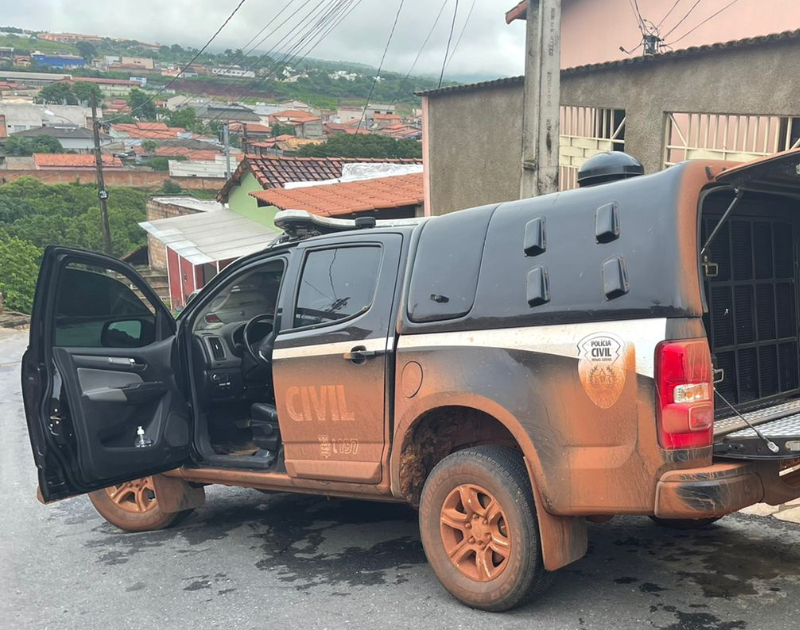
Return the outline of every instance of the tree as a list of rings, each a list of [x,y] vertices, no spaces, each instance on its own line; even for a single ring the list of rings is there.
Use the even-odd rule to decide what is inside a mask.
[[[88,82],[80,82],[73,85],[73,91],[77,99],[82,103],[86,103],[91,104],[92,96],[94,96],[98,105],[102,104],[103,98],[103,94],[99,87],[96,84]]]
[[[37,101],[41,103],[47,103],[73,105],[78,105],[78,100],[71,86],[67,82],[59,81],[50,84],[43,88],[38,94]]]
[[[313,145],[303,145],[296,154],[301,157],[337,157],[385,159],[410,158],[422,159],[422,147],[419,141],[406,139],[396,140],[390,137],[371,134],[367,135],[346,135],[342,134],[333,137],[321,144]]]
[[[170,48],[171,51],[176,54],[179,54],[184,52],[184,50],[181,46],[177,44],[173,44]]]
[[[191,130],[198,130],[202,125],[197,116],[195,109],[189,107],[170,112],[167,116],[167,124],[172,127],[179,127]]]
[[[145,92],[134,88],[131,91],[128,98],[128,102],[132,110],[132,114],[141,119],[150,120],[155,120],[157,113],[155,104]]]
[[[169,179],[164,181],[161,190],[162,193],[170,195],[179,194],[183,192],[182,187],[177,183]]]
[[[92,43],[85,41],[80,41],[76,43],[76,47],[81,57],[88,61],[92,59],[97,55],[97,51],[95,47]]]
[[[5,306],[10,309],[26,313],[31,312],[41,250],[31,243],[3,234],[0,228],[0,267],[3,271],[0,275],[0,292],[4,297]]]
[[[36,153],[59,153],[63,152],[63,147],[55,137],[48,135],[34,137],[16,136],[12,135],[5,143],[5,151],[6,155],[17,156],[30,156]]]
[[[167,172],[169,169],[169,162],[168,158],[164,157],[158,157],[150,159],[146,164],[151,167],[154,171],[163,172]]]
[[[272,130],[273,137],[277,137],[281,135],[295,135],[295,130],[294,126],[286,124],[278,123],[277,122],[271,126]]]
[[[144,140],[141,144],[142,149],[147,153],[151,154],[155,152],[158,146],[157,142],[153,140]]]

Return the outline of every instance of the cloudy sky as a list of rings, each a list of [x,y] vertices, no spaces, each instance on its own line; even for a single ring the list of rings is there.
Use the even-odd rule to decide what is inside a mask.
[[[68,31],[200,47],[206,42],[240,0],[0,0],[0,21],[5,25],[56,32]],[[447,67],[446,77],[477,76],[493,77],[521,74],[523,70],[524,23],[505,25],[504,14],[517,0],[460,0],[451,47],[455,45],[466,22],[466,30]],[[311,56],[327,59],[356,61],[378,66],[400,0],[362,0],[349,16],[314,49]],[[325,7],[355,0],[246,0],[241,9],[211,46],[217,50],[240,48],[283,8],[283,13],[264,34],[268,33],[296,10],[301,11],[261,47],[266,50],[309,13],[312,21]],[[433,24],[444,0],[405,0],[384,66],[388,69],[405,73],[410,68]],[[447,4],[415,69],[415,74],[440,74],[456,0],[446,0]]]

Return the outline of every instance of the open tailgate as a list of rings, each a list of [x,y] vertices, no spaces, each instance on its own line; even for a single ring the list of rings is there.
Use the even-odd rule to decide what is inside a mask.
[[[749,423],[756,427],[760,434],[774,443],[778,448],[778,452],[772,452],[768,447],[766,441],[744,422],[740,417],[735,415],[714,421],[714,452],[716,456],[739,459],[791,459],[800,457],[800,399],[793,399],[777,404],[741,414]]]
[[[792,194],[800,194],[800,149],[783,152],[737,166],[723,171],[715,178],[718,182],[730,185],[739,190]]]

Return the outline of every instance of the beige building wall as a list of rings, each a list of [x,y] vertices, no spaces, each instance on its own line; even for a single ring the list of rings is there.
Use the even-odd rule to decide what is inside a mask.
[[[786,68],[800,67],[800,37],[685,56],[679,55],[637,63],[561,73],[562,105],[622,110],[626,113],[624,149],[643,163],[646,172],[651,173],[664,168],[668,118],[671,112],[727,114],[800,118],[800,74],[785,72]],[[522,78],[516,78],[493,84],[426,95],[426,176],[429,189],[431,213],[435,215],[494,202],[518,199],[521,174],[521,125],[524,107]]]
[[[660,28],[661,35],[677,49],[748,38],[800,28],[800,3],[796,0],[748,0],[735,3],[715,17],[710,17],[730,4],[731,0],[703,0],[675,30],[667,35],[695,4],[695,0],[682,0],[668,16],[669,11],[675,4],[675,0],[637,0],[642,16]],[[629,50],[640,44],[642,38],[630,0],[565,0],[562,9],[562,67],[566,68],[630,57],[618,49],[621,46]],[[675,41],[699,25],[696,30],[679,41]],[[642,54],[639,48],[633,56]]]

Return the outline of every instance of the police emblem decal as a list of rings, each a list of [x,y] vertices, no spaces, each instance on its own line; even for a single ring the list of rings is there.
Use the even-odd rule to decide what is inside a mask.
[[[626,343],[616,335],[609,333],[596,333],[583,338],[578,344],[578,366],[580,381],[586,393],[595,405],[603,409],[608,409],[616,403],[624,388],[627,369],[633,369],[634,355],[632,345]]]

